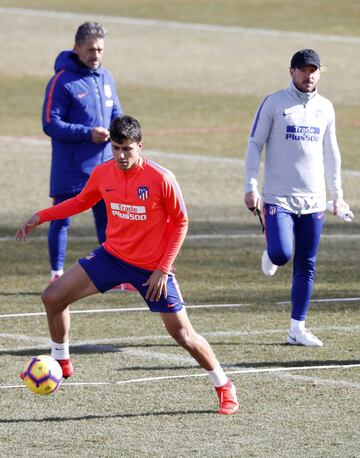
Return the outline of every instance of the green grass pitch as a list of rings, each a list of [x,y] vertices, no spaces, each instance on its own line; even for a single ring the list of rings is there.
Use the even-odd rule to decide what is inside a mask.
[[[0,456],[93,457],[354,457],[359,456],[360,292],[359,280],[360,214],[359,181],[360,173],[359,144],[360,100],[358,86],[360,39],[358,27],[359,2],[349,0],[293,3],[275,0],[248,1],[180,0],[169,2],[149,0],[90,2],[0,0],[0,24],[3,34],[2,64],[0,68],[0,416]],[[189,234],[176,263],[177,275],[194,328],[210,341],[219,359],[237,387],[240,405],[238,414],[231,417],[216,415],[217,399],[210,382],[193,360],[167,336],[159,317],[147,311],[138,294],[107,294],[90,297],[73,305],[71,347],[75,373],[54,396],[36,397],[21,384],[18,374],[31,356],[49,352],[48,330],[39,295],[49,279],[45,224],[23,245],[12,240],[17,228],[30,213],[51,203],[48,197],[50,142],[41,132],[40,117],[44,91],[58,51],[71,47],[76,26],[88,18],[101,21],[109,29],[104,63],[114,74],[125,111],[139,118],[145,130],[145,155],[173,170],[182,188],[190,216]],[[325,343],[323,349],[295,348],[284,345],[289,321],[291,265],[281,268],[272,279],[262,277],[259,265],[264,242],[258,220],[247,212],[243,203],[243,158],[253,114],[264,96],[289,84],[288,67],[291,55],[303,46],[318,49],[326,67],[319,84],[320,92],[332,100],[336,109],[338,138],[342,155],[344,194],[356,216],[349,225],[328,214],[320,247],[315,287],[307,324]],[[67,266],[97,246],[90,212],[73,219]],[[168,21],[186,22],[191,27],[169,27]],[[141,22],[119,21],[119,16],[137,18]],[[29,13],[11,11],[6,8],[26,8]],[[53,11],[43,16],[32,9]],[[150,25],[147,19],[166,21]]]

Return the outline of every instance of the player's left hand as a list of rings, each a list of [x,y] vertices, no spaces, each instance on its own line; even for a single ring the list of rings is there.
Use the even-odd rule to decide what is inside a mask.
[[[39,225],[40,219],[39,215],[38,214],[34,214],[27,220],[26,220],[16,233],[15,238],[20,241],[24,241],[26,240],[26,236],[31,232]]]
[[[340,208],[344,208],[350,210],[350,208],[348,204],[345,200],[341,199],[337,199],[333,200],[333,213],[335,216]]]
[[[163,272],[159,270],[155,270],[150,276],[147,281],[142,286],[149,286],[146,295],[146,299],[150,299],[148,300],[158,302],[162,294],[163,294],[166,299],[167,295],[167,286],[168,274]]]

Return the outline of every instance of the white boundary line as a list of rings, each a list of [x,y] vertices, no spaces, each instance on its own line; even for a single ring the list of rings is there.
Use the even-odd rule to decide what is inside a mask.
[[[260,233],[259,234],[249,233],[251,234],[245,233],[240,233],[236,234],[193,234],[187,235],[185,240],[204,240],[211,239],[209,240],[220,239],[235,239],[264,238],[264,235]],[[354,240],[360,239],[360,234],[355,234],[339,233],[337,234],[323,234],[320,236],[324,239],[356,239]]]
[[[126,308],[117,308],[101,309],[70,310],[70,314],[81,314],[104,313],[108,313],[136,312],[149,311],[149,307],[128,307]],[[215,308],[220,308],[243,307],[249,306],[252,304],[207,304],[209,305],[203,304],[205,305],[186,305],[186,309]],[[0,314],[0,318],[22,317],[37,316],[41,316],[46,315],[46,312],[32,312],[28,313],[10,314],[4,315]]]
[[[262,368],[252,368],[229,371],[225,371],[226,374],[231,375],[256,374],[286,372],[314,370],[322,370],[326,369],[330,370],[335,369],[345,369],[360,368],[360,364],[341,364],[337,365],[321,365],[293,367]],[[119,385],[147,382],[154,382],[166,380],[185,379],[199,377],[209,377],[206,372],[195,374],[186,374],[169,376],[149,377],[111,382],[107,381],[99,382],[66,382],[64,386],[88,386]],[[0,389],[26,388],[23,384],[21,385],[0,385]]]
[[[72,315],[106,313],[114,313],[137,312],[149,311],[149,307],[128,307],[126,308],[111,308],[95,309],[73,310],[69,311]],[[189,305],[185,305],[186,309],[200,309],[223,308],[238,308],[251,306],[256,304],[246,303],[241,304],[209,304]],[[360,297],[350,297],[346,298],[342,297],[343,298],[333,298],[313,299],[311,303],[326,302],[355,302],[360,301]],[[47,312],[29,312],[27,313],[0,314],[0,318],[15,318],[24,317],[45,316]],[[282,301],[278,302],[272,303],[276,305],[290,304],[290,301]]]
[[[308,33],[289,31],[283,31],[259,28],[251,28],[236,26],[230,26],[172,21],[115,16],[101,15],[94,13],[90,14],[43,10],[19,8],[14,8],[0,7],[0,13],[36,17],[45,17],[67,19],[93,20],[95,16],[97,21],[118,24],[144,27],[161,28],[183,30],[190,30],[199,32],[229,33],[251,35],[260,35],[269,37],[279,37],[301,39],[309,39],[327,42],[334,42],[360,44],[360,37],[354,36],[345,36],[341,35]]]
[[[354,301],[355,302],[360,301],[360,297],[348,297],[346,298],[329,298],[311,299],[312,304],[313,303],[333,302],[341,301],[342,302],[350,302]],[[284,304],[288,304],[291,302],[289,301],[280,301],[278,302],[275,303],[279,305]]]
[[[71,310],[70,313],[73,314],[88,314],[105,313],[140,312],[144,311],[148,312],[150,308],[146,307],[128,307],[126,308],[117,308],[99,309]],[[186,305],[186,309],[215,308],[221,308],[244,307],[252,305],[250,304],[213,304],[203,305]],[[23,317],[42,316],[46,315],[46,312],[30,312],[28,313],[0,314],[0,318]]]
[[[187,241],[227,239],[255,239],[259,238],[263,239],[264,235],[260,233],[259,234],[249,233],[238,233],[236,234],[191,234],[186,236],[185,242]],[[360,239],[360,234],[355,234],[340,233],[336,234],[322,234],[322,239],[335,240],[343,239],[350,240],[356,240]],[[98,243],[95,236],[81,236],[69,235],[69,240],[84,241],[92,241]],[[26,240],[35,242],[40,241],[46,241],[48,236],[31,236]],[[0,236],[0,242],[4,242],[15,241],[15,236]]]
[[[148,150],[144,150],[145,155],[155,156],[161,157],[178,159],[190,161],[197,161],[212,162],[224,164],[242,165],[244,164],[244,160],[236,158],[213,156],[209,155],[188,154],[174,151],[164,151]],[[50,145],[50,140],[45,138],[27,137],[0,136],[0,143],[17,142],[21,142],[33,144],[38,145]],[[341,173],[351,176],[360,176],[360,170],[349,170],[343,169]],[[1,7],[0,10],[1,13]]]
[[[323,385],[336,386],[346,388],[351,388],[360,389],[360,383],[355,383],[349,382],[342,380],[338,380],[324,379],[317,377],[312,377],[300,375],[296,375],[287,373],[283,374],[283,373],[276,374],[280,379],[293,381],[298,382],[308,382],[317,385]]]

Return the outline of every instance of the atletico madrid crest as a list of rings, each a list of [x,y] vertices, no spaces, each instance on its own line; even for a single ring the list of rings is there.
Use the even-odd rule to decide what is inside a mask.
[[[277,207],[275,206],[271,206],[269,209],[269,213],[271,216],[275,215],[277,211]]]
[[[138,187],[137,193],[139,198],[142,200],[147,200],[149,197],[149,188],[146,186],[140,186],[142,187]]]

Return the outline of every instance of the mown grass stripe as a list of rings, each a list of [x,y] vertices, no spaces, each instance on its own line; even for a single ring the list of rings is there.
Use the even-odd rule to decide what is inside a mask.
[[[252,28],[237,26],[214,25],[210,24],[181,22],[151,19],[146,19],[126,17],[102,15],[96,15],[98,21],[103,22],[142,27],[164,28],[168,29],[189,30],[200,32],[229,33],[234,34],[263,36],[268,37],[274,37],[293,38],[305,40],[315,40],[323,42],[332,42],[360,44],[360,37],[354,36],[345,36],[329,34],[308,33],[291,31],[284,31],[260,28]],[[0,7],[0,13],[7,14],[37,17],[45,17],[67,19],[92,20],[94,15],[79,13],[19,8]]]

